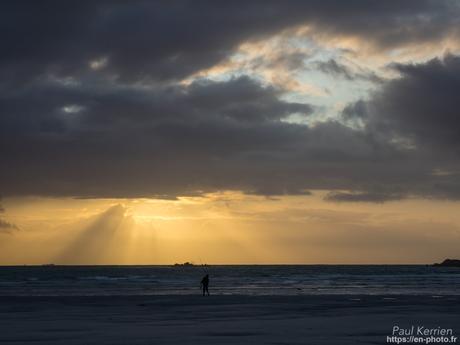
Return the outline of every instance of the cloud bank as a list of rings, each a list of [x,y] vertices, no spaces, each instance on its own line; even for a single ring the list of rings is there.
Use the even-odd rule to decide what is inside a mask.
[[[81,2],[71,5],[55,1],[2,3],[0,14],[2,49],[0,64],[0,189],[3,196],[39,195],[93,198],[108,197],[152,197],[165,198],[223,190],[236,190],[265,195],[304,194],[317,189],[332,190],[329,200],[380,202],[411,196],[456,199],[460,198],[460,184],[458,179],[459,127],[456,93],[460,85],[460,58],[454,54],[416,63],[395,63],[391,67],[398,77],[382,80],[372,73],[355,73],[332,58],[315,66],[319,70],[352,81],[356,79],[378,81],[378,86],[368,97],[346,104],[341,117],[327,117],[319,121],[307,121],[321,113],[312,96],[300,103],[283,85],[271,85],[250,75],[223,76],[219,79],[189,78],[226,60],[244,43],[280,35],[290,30],[303,30],[305,38],[330,42],[341,40],[364,42],[377,52],[429,44],[444,40],[459,41],[460,6],[454,1],[357,2],[325,1],[250,2],[244,5],[229,3],[224,5],[206,1],[152,2]],[[304,122],[290,120],[299,116]],[[303,65],[297,60],[295,69]]]

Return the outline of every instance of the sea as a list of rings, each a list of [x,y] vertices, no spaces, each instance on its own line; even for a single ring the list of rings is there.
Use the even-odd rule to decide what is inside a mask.
[[[148,295],[187,295],[200,294],[200,280],[206,273],[210,276],[210,293],[216,295],[326,295],[331,294],[354,295],[429,295],[433,296],[460,295],[460,268],[437,267],[426,265],[230,265],[168,266],[72,266],[46,265],[42,266],[0,266],[0,296],[51,296]]]

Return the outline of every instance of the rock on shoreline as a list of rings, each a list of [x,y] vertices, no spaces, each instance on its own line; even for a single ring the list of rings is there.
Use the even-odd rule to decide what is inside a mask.
[[[460,260],[454,259],[446,259],[441,263],[436,263],[432,266],[443,267],[460,267]]]

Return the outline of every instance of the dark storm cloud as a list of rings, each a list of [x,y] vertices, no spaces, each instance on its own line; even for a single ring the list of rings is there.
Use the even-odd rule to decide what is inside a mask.
[[[280,100],[284,91],[268,86],[264,86],[246,76],[221,82],[205,80],[197,81],[187,86],[142,87],[130,85],[109,85],[96,81],[73,85],[64,85],[52,80],[40,80],[23,89],[10,91],[2,100],[3,115],[0,121],[2,166],[11,167],[0,171],[1,190],[4,195],[42,195],[92,197],[123,197],[154,196],[164,198],[224,189],[232,189],[264,195],[306,194],[308,189],[330,189],[353,190],[365,193],[375,185],[385,185],[425,195],[432,193],[434,180],[438,185],[436,189],[445,191],[447,185],[451,184],[451,176],[431,176],[432,171],[438,162],[393,143],[371,130],[357,130],[332,121],[310,126],[284,122],[289,115],[301,113],[306,117],[314,111],[313,106]]]
[[[392,142],[401,147],[406,147],[411,154],[411,160],[415,157],[425,161],[419,167],[424,174],[416,173],[406,187],[410,192],[427,197],[433,197],[449,199],[460,199],[459,165],[460,143],[460,123],[458,101],[458,91],[460,87],[460,56],[447,55],[442,58],[436,58],[421,64],[400,64],[392,66],[401,74],[399,78],[388,81],[367,101],[362,100],[347,106],[343,111],[343,115],[346,120],[358,119],[364,126],[365,132],[372,136],[378,141]]]
[[[460,56],[447,55],[443,58],[437,58],[421,64],[394,65],[393,68],[400,73],[401,77],[388,82],[381,91],[376,94],[372,100],[366,104],[368,115],[368,125],[369,129],[390,135],[399,136],[411,139],[418,146],[442,146],[458,152],[460,144],[460,122],[458,100],[458,91],[460,87]]]
[[[404,183],[407,175],[418,171],[418,164],[408,163],[405,153],[390,145],[380,143],[368,134],[331,121],[311,127],[283,122],[290,114],[299,113],[307,116],[314,110],[311,106],[280,100],[281,91],[271,87],[265,87],[245,76],[224,82],[199,81],[188,86],[178,86],[149,90],[132,88],[62,87],[47,83],[39,84],[18,95],[30,101],[13,100],[11,105],[5,100],[9,115],[2,118],[2,144],[1,157],[3,165],[15,168],[0,170],[1,189],[4,195],[66,195],[84,197],[122,197],[149,196],[166,197],[224,189],[235,189],[267,195],[304,194],[308,188],[344,189],[383,180]],[[15,120],[20,115],[27,116],[27,126],[17,126]],[[387,169],[387,164],[393,164],[397,169]],[[66,106],[76,112],[65,113]]]
[[[20,194],[37,194],[95,196],[173,195],[192,192],[197,189],[240,187],[257,189],[259,183],[254,170],[264,168],[257,165],[257,160],[269,161],[272,155],[281,157],[301,141],[305,129],[301,126],[292,125],[279,121],[293,113],[309,114],[314,110],[310,105],[283,101],[278,98],[283,92],[272,87],[265,87],[246,76],[224,82],[197,81],[188,86],[176,86],[150,89],[131,87],[116,87],[60,86],[49,82],[39,83],[8,97],[2,103],[5,115],[1,118],[2,146],[2,163],[15,168],[0,171],[3,195]],[[272,189],[285,190],[288,186],[281,185]],[[15,121],[21,116],[25,125]]]
[[[201,69],[212,66],[222,60],[240,43],[247,40],[266,37],[289,27],[306,24],[322,35],[349,35],[363,38],[367,41],[381,47],[393,47],[408,43],[433,41],[458,32],[459,16],[459,3],[454,1],[341,1],[249,1],[243,5],[237,2],[193,1],[128,1],[81,1],[69,4],[61,1],[10,1],[2,3],[0,14],[0,40],[2,44],[0,59],[2,77],[19,82],[46,73],[61,75],[73,75],[87,73],[89,60],[107,58],[107,66],[102,72],[126,80],[162,80],[181,79]]]
[[[366,119],[368,115],[367,112],[367,105],[365,101],[361,100],[360,100],[353,103],[346,105],[342,112],[342,116],[345,121],[356,120],[361,120]]]
[[[413,88],[413,99],[420,90],[424,103],[433,97],[423,88],[438,94],[426,85],[417,90],[416,85],[432,78],[438,87],[451,88],[457,85],[451,74],[457,74],[456,57],[422,66],[396,66],[403,78],[382,84],[382,93],[370,101],[348,106],[348,119],[353,120],[358,109],[366,130],[351,128],[333,120],[310,127],[287,121],[291,115],[309,116],[316,110],[313,105],[286,101],[285,90],[269,86],[245,76],[219,81],[199,80],[187,85],[179,81],[228,57],[240,43],[253,39],[265,38],[297,25],[308,24],[316,35],[349,35],[362,38],[381,49],[414,43],[427,43],[456,33],[459,3],[447,1],[415,1],[393,2],[371,1],[310,1],[223,3],[198,1],[154,2],[85,1],[69,4],[58,1],[24,2],[2,2],[0,14],[0,35],[2,46],[0,58],[0,192],[4,195],[43,195],[89,197],[121,197],[154,196],[166,198],[223,189],[231,189],[268,195],[287,194],[305,194],[310,189],[350,190],[365,196],[376,185],[384,185],[408,193],[431,195],[433,190],[452,191],[456,181],[453,174],[432,175],[434,169],[455,170],[455,160],[440,155],[427,159],[428,152],[409,148],[392,139],[395,132],[406,140],[424,133],[412,114],[402,121],[379,111],[379,104],[393,104],[395,112],[414,104],[395,101],[397,91]],[[445,90],[442,117],[454,127],[434,132],[447,134],[439,141],[429,132],[430,142],[456,142],[451,97],[453,89]],[[277,61],[294,70],[303,64],[303,55],[291,55],[288,61]],[[427,125],[438,106],[421,109]]]

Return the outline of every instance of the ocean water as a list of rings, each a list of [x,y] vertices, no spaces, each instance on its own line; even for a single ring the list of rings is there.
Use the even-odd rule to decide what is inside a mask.
[[[0,267],[0,296],[15,296],[114,295],[149,295],[200,294],[199,284],[202,277],[207,272],[210,276],[210,294],[229,295],[272,295],[353,294],[374,295],[378,294],[443,295],[460,295],[460,268],[445,268],[420,265],[224,265],[214,266],[175,267],[171,266],[22,266]]]

